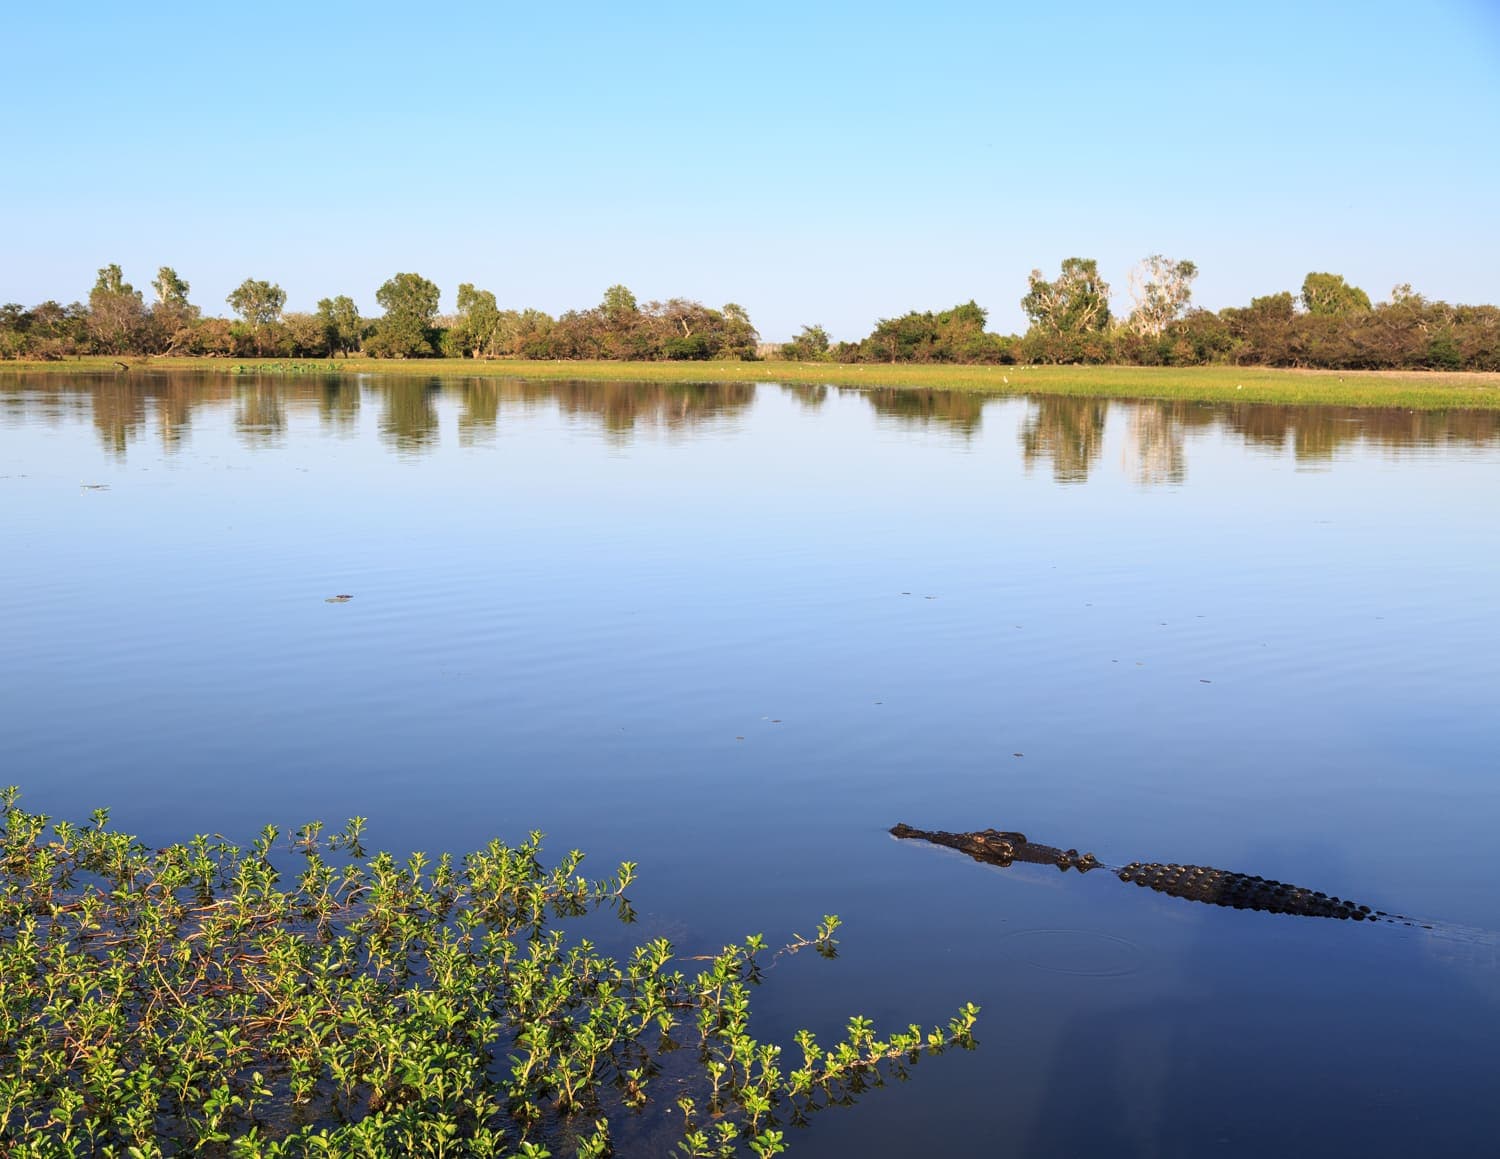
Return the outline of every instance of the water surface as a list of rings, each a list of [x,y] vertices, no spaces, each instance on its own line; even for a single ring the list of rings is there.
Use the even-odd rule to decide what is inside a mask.
[[[759,930],[774,942],[834,911],[845,919],[840,959],[784,958],[758,996],[758,1033],[785,1041],[802,1024],[830,1039],[852,1012],[889,1026],[940,1021],[967,999],[983,1006],[979,1051],[925,1062],[903,1083],[795,1133],[795,1154],[1004,1153],[1028,1156],[1488,1153],[1497,1134],[1500,895],[1493,866],[1500,815],[1499,420],[1493,415],[1035,399],[752,385],[546,384],[488,380],[290,380],[133,374],[116,378],[0,377],[0,766],[31,808],[80,819],[98,804],[153,844],[208,830],[248,837],[264,823],[366,815],[378,846],[458,851],[541,827],[553,849],[584,848],[599,873],[623,857],[641,862],[642,937],[665,932],[689,955]],[[1174,861],[1243,870],[1449,924],[1434,932],[1223,909],[1029,864],[1000,869],[886,835],[896,821],[937,829],[1009,828],[1110,861]]]

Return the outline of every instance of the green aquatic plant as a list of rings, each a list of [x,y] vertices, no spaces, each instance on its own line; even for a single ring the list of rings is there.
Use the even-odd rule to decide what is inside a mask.
[[[228,372],[234,375],[283,375],[295,374],[338,375],[341,369],[339,363],[310,360],[286,360],[256,363],[235,363]]]
[[[806,1030],[795,1035],[800,1064],[787,1068],[780,1048],[750,1035],[750,996],[769,963],[762,936],[725,947],[689,974],[666,939],[649,940],[619,960],[557,926],[603,909],[633,920],[626,895],[638,867],[627,861],[610,878],[586,879],[577,850],[547,869],[537,832],[515,847],[496,841],[459,859],[368,852],[361,817],[330,834],[317,822],[285,834],[268,825],[246,849],[212,835],[158,849],[110,828],[106,809],[79,825],[24,811],[14,787],[0,795],[0,1149],[10,1156],[219,1154],[240,1157],[361,1155],[544,1156],[560,1145],[586,1158],[612,1155],[617,1139],[667,1131],[677,1152],[692,1157],[780,1154],[787,1146],[784,1130],[823,1106],[842,1104],[948,1046],[972,1047],[977,1008],[968,1004],[945,1026],[878,1037],[868,1020],[855,1017],[841,1041],[826,1049]],[[797,937],[770,959],[809,948],[832,958],[839,919],[829,915],[811,937]]]

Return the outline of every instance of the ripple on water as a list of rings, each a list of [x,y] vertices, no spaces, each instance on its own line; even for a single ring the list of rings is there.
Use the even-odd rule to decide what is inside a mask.
[[[1144,963],[1144,953],[1139,945],[1123,937],[1083,929],[1027,929],[1009,933],[1000,939],[1002,953],[1026,964],[1045,971],[1087,977],[1120,977],[1138,973]]]

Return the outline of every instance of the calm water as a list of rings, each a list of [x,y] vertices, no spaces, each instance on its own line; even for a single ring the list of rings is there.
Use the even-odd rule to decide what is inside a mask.
[[[1495,868],[1500,806],[1500,416],[860,393],[776,385],[689,387],[408,380],[315,382],[133,375],[125,380],[0,377],[0,774],[33,808],[80,819],[98,804],[153,844],[208,830],[248,837],[263,823],[367,815],[378,846],[458,851],[541,827],[555,852],[579,846],[599,873],[625,857],[641,862],[639,937],[667,934],[684,953],[704,953],[753,930],[775,942],[835,911],[845,919],[840,960],[783,959],[758,995],[760,1034],[785,1041],[799,1024],[830,1038],[853,1012],[888,1026],[941,1021],[966,999],[982,1005],[979,1051],[926,1061],[901,1083],[795,1133],[794,1154],[1109,1156],[1491,1154],[1500,1128],[1500,893]],[[1037,866],[996,869],[885,833],[898,820],[933,829],[1008,828],[1105,859],[1178,861],[1243,870],[1459,927],[1426,932],[1221,909]]]

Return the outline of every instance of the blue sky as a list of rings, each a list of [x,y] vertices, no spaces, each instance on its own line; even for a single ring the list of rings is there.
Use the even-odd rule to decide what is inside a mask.
[[[998,331],[1022,330],[1027,271],[1093,256],[1125,308],[1128,267],[1151,252],[1197,262],[1196,302],[1214,309],[1299,285],[1308,270],[1340,272],[1380,301],[1397,282],[1449,301],[1500,301],[1500,4],[1493,0],[1337,3],[932,3],[925,4],[448,4],[422,12],[410,4],[17,4],[6,13],[0,95],[8,112],[0,171],[0,302],[81,299],[109,261],[144,288],[160,264],[174,265],[206,311],[225,314],[224,296],[247,276],[280,282],[293,310],[345,292],[373,315],[375,288],[393,272],[415,270],[440,284],[448,310],[461,280],[494,290],[503,305],[559,311],[596,303],[607,285],[623,281],[643,300],[676,296],[743,304],[768,340],[818,321],[839,338],[860,338],[878,318],[977,299]]]

